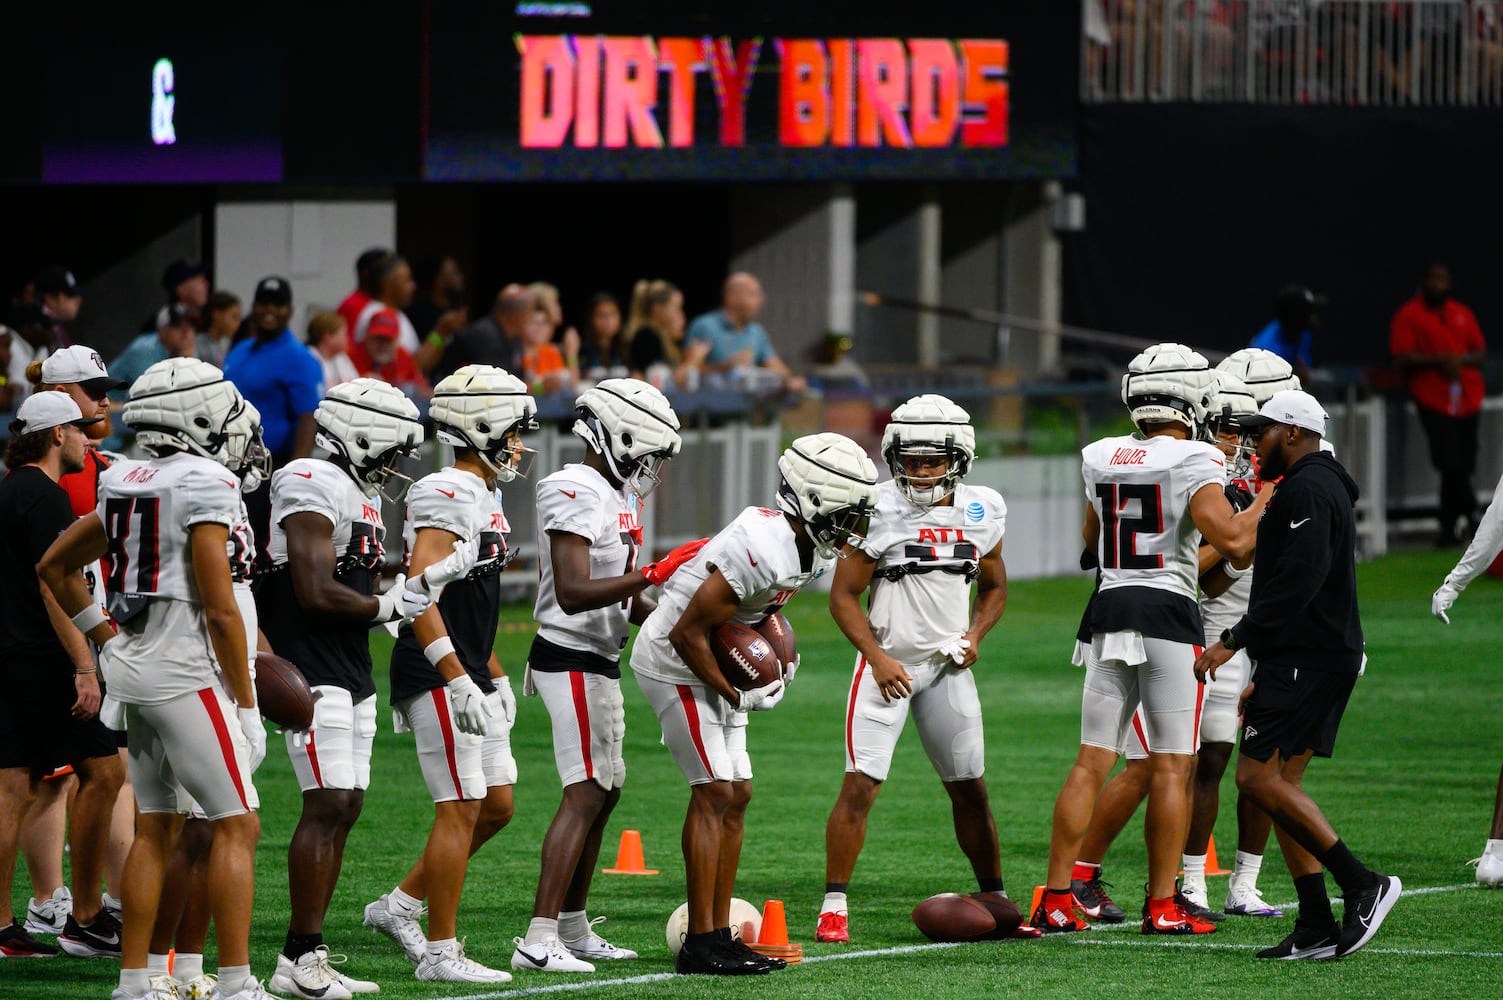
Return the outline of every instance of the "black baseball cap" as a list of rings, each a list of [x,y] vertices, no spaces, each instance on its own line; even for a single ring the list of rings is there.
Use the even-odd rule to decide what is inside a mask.
[[[173,294],[179,285],[193,278],[208,274],[206,268],[200,263],[192,262],[181,258],[169,265],[162,275],[162,287],[169,297]]]
[[[51,266],[42,271],[36,281],[36,291],[38,295],[61,294],[71,297],[81,297],[82,293],[80,285],[72,271],[62,266]]]
[[[277,276],[269,276],[264,278],[257,284],[253,298],[253,304],[267,303],[286,307],[292,305],[292,291],[290,283],[284,278]]]
[[[181,303],[173,303],[162,308],[157,315],[157,329],[179,326],[185,324],[196,325],[197,317],[197,311]]]

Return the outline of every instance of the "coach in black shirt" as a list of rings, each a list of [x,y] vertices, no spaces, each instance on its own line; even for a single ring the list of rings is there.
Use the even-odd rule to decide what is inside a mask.
[[[1355,584],[1355,503],[1359,488],[1322,443],[1327,417],[1316,400],[1305,392],[1288,390],[1274,394],[1255,417],[1243,418],[1241,427],[1259,435],[1260,478],[1279,483],[1260,524],[1248,613],[1195,661],[1196,677],[1210,676],[1239,649],[1246,649],[1256,668],[1244,697],[1242,745],[1237,772],[1238,788],[1275,819],[1279,841],[1301,902],[1294,931],[1279,945],[1259,952],[1257,957],[1287,959],[1340,957],[1364,947],[1400,894],[1399,878],[1375,873],[1355,858],[1302,786],[1302,774],[1312,756],[1330,757],[1341,718],[1363,664],[1363,640]],[[1338,881],[1345,901],[1343,925],[1337,926],[1326,894],[1323,867]]]
[[[8,955],[42,956],[57,952],[29,936],[13,918],[11,884],[21,821],[40,780],[58,766],[72,764],[81,781],[71,815],[74,909],[67,921],[59,943],[74,956],[120,956],[119,924],[100,905],[101,868],[113,807],[124,778],[114,736],[98,719],[101,695],[88,643],[41,584],[34,568],[51,544],[73,521],[69,497],[57,480],[64,474],[82,471],[88,441],[81,427],[99,418],[84,418],[77,404],[64,392],[39,391],[27,398],[18,411],[4,459],[11,470],[0,483],[0,666],[4,695],[0,699],[0,948]]]

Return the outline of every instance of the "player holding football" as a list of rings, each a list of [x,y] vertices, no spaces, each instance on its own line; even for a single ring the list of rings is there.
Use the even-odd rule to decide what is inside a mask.
[[[1047,932],[1079,931],[1089,926],[1074,914],[1072,869],[1096,799],[1117,758],[1120,735],[1142,700],[1151,773],[1145,833],[1149,858],[1147,904],[1142,929],[1145,934],[1211,933],[1216,925],[1190,916],[1175,900],[1175,876],[1188,822],[1188,785],[1198,743],[1202,689],[1190,669],[1204,639],[1197,598],[1199,536],[1229,559],[1247,561],[1256,542],[1257,517],[1238,518],[1224,495],[1225,457],[1201,438],[1217,382],[1204,358],[1181,344],[1159,344],[1135,357],[1123,379],[1122,397],[1141,435],[1101,439],[1083,450],[1082,473],[1089,507],[1082,534],[1087,549],[1095,551],[1102,578],[1090,608],[1091,651],[1086,665],[1079,755],[1056,800],[1046,891],[1033,916],[1033,925]]]
[[[724,676],[711,651],[710,636],[728,621],[753,627],[777,612],[802,588],[829,570],[832,561],[863,541],[878,498],[875,466],[855,442],[835,433],[800,437],[779,459],[778,509],[747,507],[666,584],[659,607],[648,617],[632,655],[632,668],[662,727],[664,741],[692,789],[682,837],[688,897],[688,934],[676,961],[676,972],[727,975],[765,974],[785,965],[781,960],[762,957],[731,935],[729,913],[751,788],[750,759],[733,751],[744,730],[734,726],[735,714],[774,708],[792,678],[794,665],[784,665],[784,680],[739,692]]]
[[[386,592],[376,596],[375,586],[384,561],[384,528],[379,498],[398,474],[396,465],[423,441],[418,411],[405,395],[385,382],[364,377],[332,388],[315,413],[316,441],[329,457],[296,459],[274,473],[271,486],[272,520],[269,546],[270,572],[258,579],[256,598],[262,626],[274,650],[298,666],[317,696],[312,728],[285,734],[288,752],[303,795],[303,809],[288,851],[291,912],[288,931],[270,989],[311,1000],[346,1000],[355,992],[377,992],[376,983],[352,979],[332,969],[322,935],[324,917],[338,880],[346,837],[361,813],[376,725],[376,707],[368,633],[372,625],[413,618],[431,604],[431,591],[463,574],[468,568],[459,554],[408,580],[400,576]]]
[[[152,459],[118,462],[100,476],[97,513],[79,520],[51,548],[38,569],[78,628],[102,647],[101,659],[112,697],[125,707],[132,778],[140,814],[123,884],[122,971],[112,1000],[166,1000],[178,996],[173,980],[152,976],[147,967],[148,946],[162,887],[163,868],[183,820],[181,790],[198,803],[215,830],[209,865],[211,899],[219,949],[218,992],[225,1000],[272,1000],[249,972],[248,938],[253,896],[253,858],[259,827],[250,775],[265,753],[266,740],[249,671],[244,620],[235,599],[229,555],[231,532],[242,516],[240,485],[226,469],[239,467],[252,440],[232,427],[245,403],[214,367],[190,357],[158,362],[136,381],[122,415]],[[107,555],[109,613],[91,600],[80,569]]]
[[[996,828],[984,779],[984,740],[980,704],[972,666],[977,662],[980,642],[1005,611],[1007,585],[1001,545],[1007,507],[996,490],[961,483],[975,459],[975,434],[966,411],[942,395],[920,395],[896,408],[883,436],[882,454],[894,478],[881,486],[870,531],[836,567],[830,600],[831,615],[858,651],[846,717],[846,769],[841,791],[826,825],[826,893],[816,928],[817,942],[849,942],[846,890],[864,841],[868,815],[888,774],[894,748],[910,709],[924,747],[951,800],[957,841],[971,864],[981,892],[994,895],[993,905],[1009,908],[1013,927],[1023,919],[1004,892]],[[861,595],[870,588],[870,614],[862,611]],[[978,583],[975,605],[970,607],[971,581]]]
[[[641,537],[638,514],[641,501],[657,487],[663,467],[680,450],[679,422],[666,397],[650,384],[632,379],[606,379],[579,396],[573,432],[587,444],[586,457],[540,480],[536,492],[540,582],[534,613],[540,627],[528,655],[523,693],[540,697],[551,718],[555,759],[564,794],[542,844],[540,873],[532,919],[524,937],[516,938],[511,968],[555,972],[590,972],[595,961],[637,958],[636,952],[615,946],[594,932],[586,905],[605,826],[620,796],[626,768],[622,754],[625,728],[619,661],[631,624],[641,624],[654,606],[641,592],[664,581],[703,544],[702,540],[676,549],[659,562],[635,568]]]
[[[473,565],[466,576],[447,585],[435,603],[400,631],[390,662],[392,703],[403,728],[414,733],[423,777],[435,804],[434,822],[422,857],[396,888],[365,908],[365,923],[401,943],[420,981],[507,983],[512,976],[467,958],[456,931],[457,914],[469,857],[511,820],[516,767],[509,741],[516,705],[510,683],[493,650],[501,602],[500,574],[510,557],[498,484],[515,480],[525,453],[521,433],[536,429],[536,405],[523,382],[498,367],[467,364],[435,385],[430,412],[438,440],[455,448],[454,464],[415,482],[407,492],[405,538],[409,573],[419,573],[457,551]],[[424,899],[429,900],[429,938],[425,940],[417,920]]]

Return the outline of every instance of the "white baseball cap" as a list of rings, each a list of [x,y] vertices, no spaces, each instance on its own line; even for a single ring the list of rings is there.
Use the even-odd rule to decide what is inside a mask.
[[[79,407],[67,393],[59,391],[40,391],[32,394],[23,401],[11,426],[11,434],[16,436],[38,432],[70,424],[81,427],[99,422],[103,418],[93,417],[84,417]]]
[[[42,381],[49,385],[79,384],[90,393],[104,392],[126,385],[124,381],[110,376],[99,354],[88,346],[76,345],[56,351],[42,362]]]
[[[1301,390],[1281,390],[1269,398],[1257,415],[1240,418],[1240,427],[1245,430],[1260,429],[1272,424],[1282,424],[1300,427],[1321,437],[1325,437],[1328,415],[1313,396]]]

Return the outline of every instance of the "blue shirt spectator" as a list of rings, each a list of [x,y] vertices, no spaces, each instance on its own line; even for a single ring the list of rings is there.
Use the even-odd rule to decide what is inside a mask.
[[[1267,350],[1288,361],[1302,381],[1309,381],[1313,365],[1313,333],[1319,324],[1319,312],[1326,304],[1325,298],[1298,284],[1289,284],[1280,289],[1275,300],[1275,319],[1252,338],[1249,346]]]
[[[1293,366],[1298,363],[1308,368],[1313,368],[1313,332],[1307,328],[1294,333],[1286,332],[1279,320],[1273,320],[1253,337],[1248,346],[1267,350],[1278,355]]]
[[[748,368],[765,369],[782,392],[801,393],[806,387],[805,380],[791,371],[772,347],[766,331],[756,320],[766,298],[756,276],[744,272],[730,274],[723,286],[722,309],[697,317],[687,329],[686,340],[689,344],[706,343],[710,348],[701,368],[707,373],[719,373],[740,380],[737,369]]]
[[[246,339],[232,348],[225,361],[225,375],[260,412],[265,445],[279,464],[292,456],[295,434],[300,418],[316,409],[324,394],[323,370],[289,328],[283,328],[281,334],[269,339],[258,336]]]
[[[752,366],[764,367],[768,360],[776,357],[765,328],[753,319],[738,327],[723,308],[697,317],[688,327],[687,338],[690,342],[702,341],[710,345],[706,360],[709,364],[724,365],[746,352],[750,353]]]

